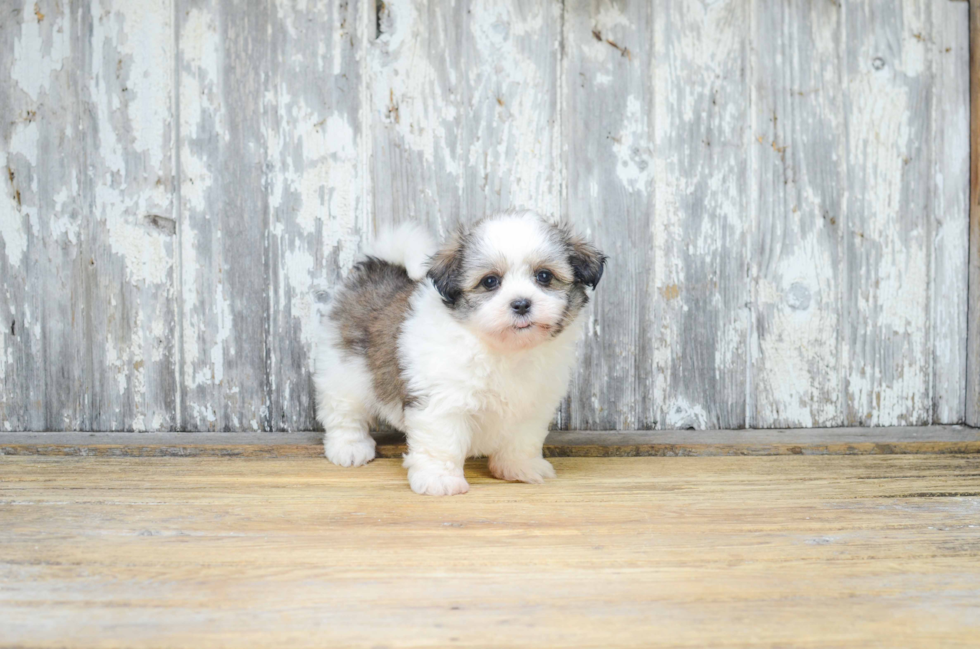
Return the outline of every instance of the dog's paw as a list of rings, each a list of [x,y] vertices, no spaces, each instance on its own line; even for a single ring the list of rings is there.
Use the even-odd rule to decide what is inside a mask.
[[[422,495],[443,496],[449,496],[468,493],[469,487],[468,483],[462,475],[455,475],[427,470],[409,470],[409,483],[414,492]]]
[[[375,440],[369,436],[360,434],[356,436],[350,435],[328,434],[324,440],[324,452],[328,460],[334,464],[345,467],[363,466],[375,458]]]
[[[489,470],[494,477],[503,480],[538,484],[543,483],[546,478],[555,478],[556,474],[552,465],[546,460],[542,458],[504,459],[492,457],[489,462]]]

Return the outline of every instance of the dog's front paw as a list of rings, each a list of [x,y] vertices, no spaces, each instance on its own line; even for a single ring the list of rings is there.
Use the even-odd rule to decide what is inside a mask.
[[[364,465],[375,458],[375,440],[369,436],[361,434],[355,435],[348,435],[329,433],[324,438],[324,449],[325,455],[330,462],[343,467],[352,467]]]
[[[438,472],[431,470],[420,469],[409,471],[409,480],[412,490],[419,494],[437,496],[449,496],[467,493],[470,487],[463,476]]]
[[[506,459],[491,457],[489,464],[489,470],[494,477],[503,480],[538,484],[543,483],[546,478],[555,478],[556,474],[552,464],[543,458]]]

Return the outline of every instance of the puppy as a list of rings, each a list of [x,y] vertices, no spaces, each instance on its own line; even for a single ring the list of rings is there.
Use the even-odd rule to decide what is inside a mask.
[[[378,241],[371,255],[356,264],[321,320],[314,378],[318,419],[325,428],[325,456],[340,466],[360,466],[375,458],[375,442],[369,434],[369,424],[379,418],[406,432],[408,445],[404,461],[411,489],[420,494],[453,495],[469,491],[462,468],[468,456],[488,456],[490,472],[498,479],[537,483],[556,474],[541,452],[551,419],[566,390],[574,360],[581,313],[601,277],[606,257],[586,240],[530,211],[513,211],[490,216],[470,227],[462,227],[439,250],[419,226],[406,225]]]

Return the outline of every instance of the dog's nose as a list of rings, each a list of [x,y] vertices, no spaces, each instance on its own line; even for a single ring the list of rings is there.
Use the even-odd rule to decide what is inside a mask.
[[[531,306],[531,302],[525,298],[521,298],[511,302],[511,307],[514,312],[519,315],[524,315],[530,310]]]

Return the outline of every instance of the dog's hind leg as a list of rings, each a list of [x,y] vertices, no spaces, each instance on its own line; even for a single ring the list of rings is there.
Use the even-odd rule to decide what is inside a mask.
[[[343,356],[332,346],[324,345],[318,350],[316,370],[314,374],[317,402],[316,406],[317,418],[325,429],[324,444],[325,456],[333,463],[344,467],[364,465],[375,458],[375,442],[369,433],[369,425],[373,418],[369,405],[374,397],[370,376],[362,360]]]

